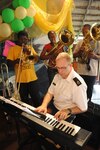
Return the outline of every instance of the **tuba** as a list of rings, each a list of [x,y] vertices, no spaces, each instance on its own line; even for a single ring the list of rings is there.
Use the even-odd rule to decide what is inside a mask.
[[[49,60],[45,60],[44,62],[46,65],[47,66],[54,68],[55,68],[55,60],[58,54],[62,52],[63,51],[63,47],[65,46],[69,47],[74,41],[74,36],[71,31],[70,31],[66,29],[62,30],[61,30],[58,35],[59,40],[55,45],[50,51],[51,52],[49,52],[45,55],[49,55],[50,57],[50,59]],[[51,62],[52,66],[49,65],[49,61],[53,61]]]
[[[95,47],[96,40],[97,41],[99,41],[100,39],[100,25],[96,23],[92,25],[89,32],[88,32],[83,40],[83,42],[81,46],[83,50],[80,55],[79,58],[80,63],[87,64],[87,70],[91,70],[90,65],[89,67],[90,59],[88,57],[89,53],[94,51]]]

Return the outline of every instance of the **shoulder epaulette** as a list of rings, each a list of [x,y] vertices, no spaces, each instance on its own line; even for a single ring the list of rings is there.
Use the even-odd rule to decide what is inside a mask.
[[[74,80],[74,81],[77,85],[78,86],[82,84],[78,78],[76,77],[72,79]]]

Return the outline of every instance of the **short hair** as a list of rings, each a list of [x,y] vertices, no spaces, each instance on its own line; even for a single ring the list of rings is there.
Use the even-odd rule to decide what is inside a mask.
[[[56,34],[55,31],[52,30],[48,32],[48,37],[50,37],[50,34]]]
[[[69,54],[65,52],[61,52],[61,54],[60,52],[56,58],[56,61],[60,59],[61,59],[65,58],[67,61],[68,62],[71,64],[72,60],[70,55]]]
[[[90,30],[91,26],[90,24],[85,24],[84,23],[83,28],[86,27],[88,27]]]
[[[26,36],[28,39],[28,33],[25,31],[20,31],[19,33],[18,31],[17,37],[18,39],[23,36]]]

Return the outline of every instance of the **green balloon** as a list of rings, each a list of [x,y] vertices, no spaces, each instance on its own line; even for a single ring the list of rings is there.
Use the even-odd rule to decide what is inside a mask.
[[[12,5],[15,9],[16,8],[19,6],[18,0],[14,0],[12,1]]]
[[[19,0],[18,3],[19,1],[19,6],[23,6],[25,8],[29,8],[30,6],[30,0]]]
[[[14,20],[14,11],[12,9],[8,8],[4,9],[2,12],[2,16],[3,20],[5,23],[9,23]]]
[[[24,30],[25,27],[23,23],[20,19],[14,19],[11,23],[11,28],[14,32],[18,32]]]
[[[26,17],[22,20],[24,24],[25,27],[31,27],[34,22],[34,18],[28,16]]]

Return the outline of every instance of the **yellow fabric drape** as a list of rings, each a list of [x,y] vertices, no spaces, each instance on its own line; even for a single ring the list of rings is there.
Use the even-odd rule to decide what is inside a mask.
[[[38,9],[42,9],[39,11],[45,11],[46,13],[46,4],[48,0],[31,0],[32,5],[35,5],[33,6],[37,5],[36,6],[35,9],[37,6]],[[53,0],[51,0],[51,1],[52,1]],[[37,9],[36,10],[37,12]]]
[[[28,31],[30,38],[38,37],[42,34],[47,34],[48,31],[53,30],[56,32],[59,32],[62,28],[66,28],[72,32],[74,33],[74,31],[72,21],[72,12],[73,4],[74,4],[73,0],[31,0],[31,6],[32,4],[36,11],[36,15],[34,16],[35,22],[32,27],[25,29]],[[7,38],[4,38],[0,37],[0,41],[1,41]]]
[[[55,15],[55,11],[54,9],[54,14],[47,13],[48,11],[47,6],[51,7],[48,3],[48,1],[50,2],[50,0],[46,0],[44,0],[44,3],[43,0],[40,1],[41,0],[32,0],[32,4],[36,10],[37,13],[36,14],[34,17],[35,19],[35,24],[40,28],[42,32],[46,33],[51,30],[53,30],[57,32],[61,30],[63,27],[67,27],[67,29],[68,29],[74,33],[72,22],[71,9],[72,11],[73,4],[73,0],[62,0],[64,1],[62,6],[61,11],[60,11],[56,14]],[[51,0],[52,2],[56,2],[55,9],[56,9],[58,5],[57,0]],[[58,1],[59,3],[59,0]]]

